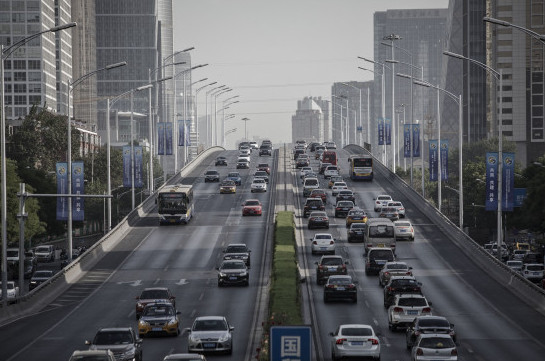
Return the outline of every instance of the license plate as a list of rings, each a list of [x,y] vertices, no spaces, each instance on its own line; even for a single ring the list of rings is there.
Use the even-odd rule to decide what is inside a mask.
[[[327,250],[327,247],[320,247],[321,250]]]
[[[153,329],[152,327],[152,331],[157,332],[158,331],[162,331],[162,328],[158,327],[154,327]]]
[[[377,244],[377,247],[385,247],[385,244]]]
[[[233,276],[229,277],[229,280],[237,280],[237,277]]]
[[[215,343],[203,343],[203,348],[209,349],[214,348],[215,348]]]
[[[363,341],[352,341],[351,344],[353,346],[362,346],[364,344]]]
[[[328,267],[328,269],[327,267],[328,271],[332,272],[337,270],[337,267]]]
[[[346,290],[345,289],[345,287],[337,287],[337,290],[342,291]]]
[[[407,313],[407,315],[418,315],[418,311],[416,310],[408,310]]]

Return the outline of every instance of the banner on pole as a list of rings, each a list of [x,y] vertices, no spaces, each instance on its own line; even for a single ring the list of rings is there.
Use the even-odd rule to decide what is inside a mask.
[[[70,193],[77,195],[84,194],[84,164],[81,160],[76,162],[72,162],[72,192]],[[84,221],[84,197],[72,197],[72,221]]]
[[[165,123],[163,122],[159,122],[157,126],[158,135],[157,140],[158,138],[158,145],[157,143],[158,149],[158,155],[165,155]]]
[[[391,145],[391,134],[392,132],[391,127],[392,129],[391,119],[387,118],[385,120],[385,137],[386,145]]]
[[[406,158],[410,158],[411,156],[411,124],[404,124],[404,157]]]
[[[492,211],[497,210],[497,200],[498,164],[498,152],[486,152],[486,190],[485,209],[488,211]]]
[[[384,120],[383,118],[379,118],[378,121],[378,144],[380,145],[384,145]]]
[[[437,181],[438,179],[437,173],[438,169],[438,140],[429,140],[429,180],[432,181]]]
[[[502,211],[513,211],[514,205],[514,162],[515,154],[511,152],[503,152],[502,155],[503,160],[502,167]]]
[[[448,140],[441,140],[440,148],[441,170],[441,180],[444,181],[448,179]]]
[[[191,120],[186,120],[186,128],[185,132],[186,136],[185,138],[185,142],[187,146],[191,146],[190,136],[191,132]]]
[[[131,172],[132,172],[131,165],[132,167],[131,160],[131,147],[129,146],[123,146],[123,186],[126,187],[131,187],[132,185],[132,181]]]
[[[135,187],[138,188],[142,188],[143,186],[143,147],[141,146],[134,146],[134,150],[135,154],[134,153],[135,169]]]
[[[57,162],[56,165],[57,190],[57,194],[68,194],[68,185],[67,162]],[[62,221],[68,219],[68,210],[67,197],[57,197],[56,219]]]
[[[413,157],[420,157],[421,152],[420,149],[420,125],[418,124],[412,124],[412,136],[413,134],[412,141]]]
[[[185,137],[186,139],[185,132],[185,121],[183,120],[179,120],[177,121],[178,127],[178,146],[185,146]]]
[[[165,122],[165,155],[172,155],[173,153],[173,123],[171,122]]]

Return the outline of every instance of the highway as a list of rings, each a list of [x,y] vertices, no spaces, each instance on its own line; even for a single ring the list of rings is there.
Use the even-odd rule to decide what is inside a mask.
[[[225,315],[235,328],[233,355],[209,356],[214,360],[253,360],[264,308],[271,248],[272,216],[275,209],[290,209],[294,199],[301,271],[307,280],[302,285],[305,323],[312,325],[316,360],[330,360],[329,333],[342,323],[370,323],[379,335],[382,347],[382,360],[410,360],[410,354],[405,348],[405,333],[388,331],[387,315],[377,277],[365,276],[362,243],[346,243],[345,220],[333,218],[331,194],[327,208],[331,223],[329,232],[339,239],[336,252],[349,260],[349,272],[358,282],[358,303],[323,303],[322,287],[316,284],[314,264],[320,257],[311,255],[309,238],[320,230],[308,231],[300,212],[303,198],[297,171],[292,164],[290,154],[281,149],[276,158],[252,156],[250,170],[240,170],[244,184],[238,187],[236,194],[219,195],[217,183],[203,183],[202,175],[206,169],[217,168],[222,178],[235,167],[236,151],[224,151],[230,165],[226,167],[214,167],[215,154],[210,156],[189,176],[181,182],[195,186],[196,217],[187,225],[159,226],[156,214],[149,214],[127,232],[119,245],[105,257],[82,279],[40,312],[0,326],[0,360],[10,361],[51,359],[66,360],[75,349],[86,349],[85,340],[91,340],[99,327],[135,326],[135,298],[144,287],[167,286],[174,292],[181,320],[181,328],[189,327],[195,317],[205,315]],[[398,242],[397,257],[411,266],[416,277],[423,285],[423,292],[433,304],[433,313],[447,317],[454,324],[459,337],[459,355],[461,360],[542,360],[545,353],[544,332],[545,316],[516,297],[507,284],[500,284],[449,239],[448,235],[406,197],[406,191],[396,187],[380,171],[373,182],[346,182],[357,194],[357,204],[373,216],[372,199],[375,194],[386,193],[403,202],[416,231],[416,242]],[[216,269],[224,246],[237,242],[246,242],[253,253],[249,287],[216,287]],[[187,351],[186,333],[177,337],[147,338],[143,341],[144,361],[161,360],[167,354]],[[285,191],[275,199],[270,187],[267,193],[253,194],[248,190],[257,162],[268,162],[272,166],[277,158],[281,159],[277,179],[273,168],[269,187],[276,185]],[[241,217],[241,202],[248,198],[259,198],[264,206],[264,217]],[[343,175],[347,178],[347,150],[338,150]],[[285,192],[293,186],[297,194],[291,201]],[[288,173],[283,173],[285,159]]]

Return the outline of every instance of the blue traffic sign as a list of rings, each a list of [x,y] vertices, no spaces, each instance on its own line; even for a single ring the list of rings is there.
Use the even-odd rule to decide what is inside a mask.
[[[271,328],[270,337],[271,361],[311,361],[311,330],[310,326],[273,326]]]

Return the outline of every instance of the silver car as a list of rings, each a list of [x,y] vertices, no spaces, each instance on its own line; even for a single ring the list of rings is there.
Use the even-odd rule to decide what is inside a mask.
[[[331,356],[332,360],[338,360],[345,357],[371,357],[376,360],[380,360],[380,354],[381,348],[379,339],[376,335],[372,326],[361,324],[345,324],[337,327],[337,328],[334,332],[328,333],[331,337]]]
[[[388,202],[387,206],[390,207],[394,207],[397,209],[399,216],[399,218],[405,218],[405,209],[402,203],[398,201],[391,201],[393,202]]]
[[[228,354],[232,354],[232,334],[235,328],[230,325],[224,316],[202,316],[196,318],[191,328],[184,329],[188,332],[188,352],[195,352],[199,353],[208,352],[223,352]]]
[[[411,361],[436,360],[458,361],[458,354],[456,346],[452,338],[449,334],[437,334],[425,333],[420,335],[419,335],[411,351]]]

